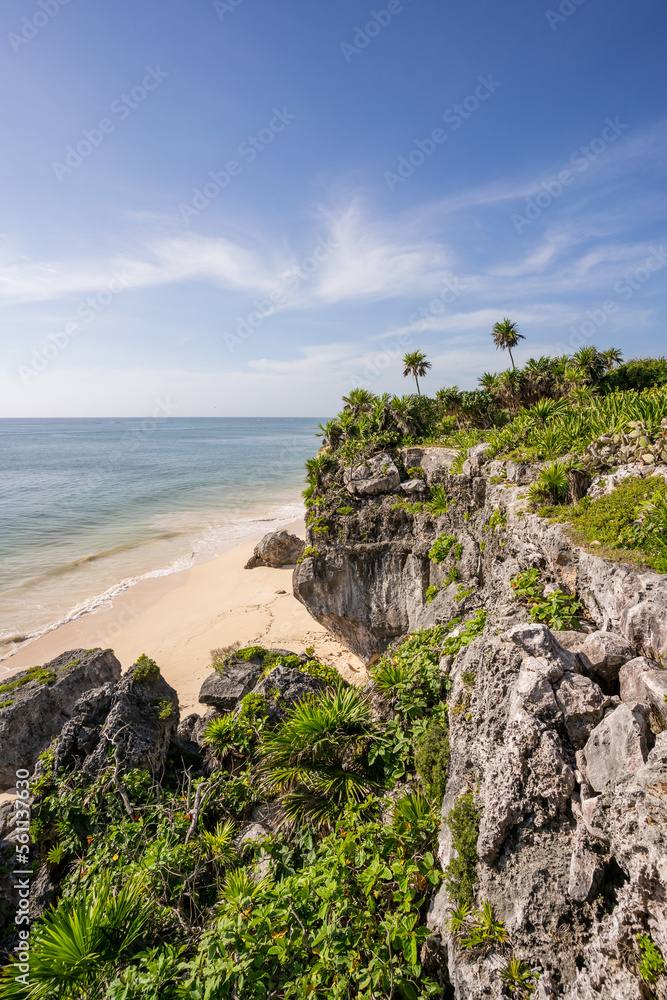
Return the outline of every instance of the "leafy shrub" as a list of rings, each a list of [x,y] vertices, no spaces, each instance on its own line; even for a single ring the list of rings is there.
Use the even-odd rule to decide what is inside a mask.
[[[530,486],[528,493],[529,499],[533,505],[548,502],[555,504],[562,503],[567,497],[569,489],[568,468],[566,464],[556,460],[543,468],[540,472],[537,481]]]
[[[579,629],[584,606],[575,597],[558,590],[546,595],[544,593],[544,585],[541,580],[541,570],[533,568],[513,577],[510,582],[518,600],[529,608],[531,621],[539,621],[556,630]]]
[[[657,982],[658,977],[664,974],[665,970],[665,966],[662,954],[649,935],[637,934],[640,953],[639,973],[644,981],[653,984]]]
[[[437,595],[440,590],[440,585],[428,585],[426,592],[426,599],[427,603],[431,603]]]
[[[141,654],[137,660],[132,675],[133,683],[153,683],[158,677],[160,672],[159,668],[155,662],[144,654]]]
[[[449,554],[451,549],[455,542],[455,536],[442,534],[436,538],[429,553],[429,559],[435,563],[439,564],[445,561]]]
[[[421,466],[415,466],[407,469],[407,474],[410,479],[424,479],[424,472]]]
[[[448,865],[444,873],[444,880],[451,898],[458,905],[472,905],[474,887],[477,881],[477,841],[479,833],[480,810],[474,805],[473,795],[469,793],[459,797],[447,816],[446,821],[452,833],[452,845],[458,854]]]
[[[667,572],[667,484],[661,477],[655,476],[644,478],[629,476],[624,479],[608,494],[593,500],[586,497],[577,504],[560,511],[551,512],[555,520],[571,522],[579,536],[587,542],[598,542],[612,550],[634,550],[643,557],[642,561],[660,572]]]

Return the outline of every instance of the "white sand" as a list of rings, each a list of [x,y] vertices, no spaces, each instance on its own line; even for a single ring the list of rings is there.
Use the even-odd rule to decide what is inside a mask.
[[[313,619],[291,593],[292,567],[243,569],[254,548],[255,540],[188,570],[158,579],[144,580],[117,597],[110,608],[80,618],[24,645],[1,664],[6,673],[45,663],[63,651],[80,648],[111,647],[126,670],[143,652],[157,662],[165,678],[179,694],[181,717],[198,709],[198,690],[210,670],[210,650],[238,643],[242,646],[258,644],[301,652],[311,645],[319,659],[337,668],[344,677],[357,685],[366,681],[365,666]],[[300,525],[289,525],[291,531]]]

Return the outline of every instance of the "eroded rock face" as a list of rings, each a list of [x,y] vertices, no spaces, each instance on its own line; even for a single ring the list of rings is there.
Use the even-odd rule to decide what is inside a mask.
[[[246,564],[245,569],[251,569],[263,566],[278,568],[283,566],[296,564],[302,556],[305,549],[305,542],[297,536],[284,530],[280,530],[266,534],[255,547],[253,555]]]
[[[644,765],[648,752],[648,742],[647,705],[637,704],[620,704],[592,731],[584,748],[576,758],[580,770],[593,791],[602,792],[613,789],[616,785],[635,774]]]
[[[400,480],[399,470],[390,455],[381,453],[358,465],[354,465],[345,471],[344,478],[345,485],[351,494],[362,496],[372,496],[392,492],[399,488]]]
[[[659,731],[667,726],[667,670],[662,669],[653,661],[645,657],[638,657],[630,660],[622,667],[619,675],[621,699],[630,703],[634,701],[641,701],[651,706],[654,723],[654,730]]]
[[[595,631],[585,637],[577,651],[586,672],[600,678],[609,685],[613,685],[617,681],[620,670],[624,663],[633,658],[635,654],[634,648],[630,642],[622,636],[611,632]]]
[[[1,700],[10,701],[0,711],[0,788],[14,785],[17,768],[32,769],[39,755],[60,732],[64,725],[79,713],[78,703],[80,699],[87,697],[91,689],[97,689],[108,683],[114,684],[120,678],[121,666],[111,650],[87,650],[75,649],[62,654],[43,666],[37,678],[2,694]],[[29,676],[30,671],[24,671],[8,678],[6,683],[14,684]]]

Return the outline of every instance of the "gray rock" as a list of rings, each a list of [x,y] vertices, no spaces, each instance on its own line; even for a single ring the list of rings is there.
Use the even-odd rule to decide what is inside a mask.
[[[425,492],[427,487],[424,481],[420,479],[411,479],[400,484],[401,489],[409,495]]]
[[[178,738],[187,740],[191,739],[193,732],[201,720],[199,715],[196,713],[191,713],[180,721],[176,734]]]
[[[253,555],[245,565],[245,569],[252,569],[261,566],[266,566],[274,568],[279,568],[283,566],[296,564],[303,555],[305,548],[305,542],[300,538],[284,530],[280,530],[266,534],[255,547]]]
[[[396,491],[400,484],[400,475],[398,469],[390,456],[384,452],[370,458],[365,462],[345,470],[344,475],[344,482],[349,492],[359,496],[372,496]]]
[[[156,666],[145,660],[132,666],[117,684],[111,709],[98,735],[97,746],[83,762],[82,769],[91,776],[99,776],[114,759],[120,774],[130,769],[148,770],[155,776],[161,773],[171,743],[179,724],[178,694],[166,682]]]
[[[0,710],[0,788],[14,785],[17,768],[33,769],[39,755],[60,732],[63,727],[77,712],[76,705],[79,699],[89,691],[118,680],[121,672],[121,666],[111,650],[89,650],[75,649],[62,654],[41,667],[43,680],[36,679],[2,693],[2,699],[11,702]],[[5,684],[13,684],[31,676],[29,670],[9,677]]]
[[[226,712],[233,711],[241,701],[255,686],[261,676],[262,668],[260,661],[252,661],[234,660],[222,668],[221,672],[215,671],[206,678],[200,690],[199,699],[200,703],[214,708],[220,712]]]
[[[456,449],[437,447],[425,447],[423,456],[419,464],[424,472],[426,480],[429,485],[433,485],[441,482],[449,471],[458,454]]]
[[[623,664],[635,657],[634,647],[622,636],[611,632],[595,631],[585,637],[578,650],[580,661],[586,671],[602,679],[606,684],[613,684],[618,678],[619,671]]]
[[[286,716],[289,709],[293,707],[305,697],[323,690],[326,686],[324,682],[310,675],[293,668],[280,665],[271,670],[267,676],[261,680],[254,690],[266,698],[269,718],[273,721],[282,721]]]
[[[593,729],[584,748],[577,756],[578,767],[593,790],[597,792],[603,792],[632,776],[643,766],[648,755],[648,742],[647,707],[639,703],[633,705],[621,704]]]
[[[483,442],[468,449],[467,454],[467,458],[463,464],[462,469],[463,474],[467,476],[477,476],[480,474],[486,453],[492,446],[487,442]]]
[[[593,729],[601,722],[606,704],[606,699],[598,685],[582,674],[566,673],[554,686],[556,701],[563,714],[567,731],[574,746],[578,749],[583,747]]]
[[[637,657],[627,662],[621,669],[619,675],[621,699],[625,702],[632,703],[639,701],[651,705],[653,718],[658,724],[658,729],[667,728],[667,671],[659,668],[655,662],[645,657]]]
[[[571,898],[578,902],[584,902],[592,900],[596,896],[602,882],[607,866],[609,857],[601,851],[599,843],[592,840],[583,822],[577,824],[574,840],[569,876],[568,893]]]

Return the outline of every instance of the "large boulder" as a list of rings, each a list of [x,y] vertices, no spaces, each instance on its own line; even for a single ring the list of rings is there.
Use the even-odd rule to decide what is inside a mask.
[[[289,533],[285,529],[266,534],[255,547],[253,555],[245,566],[246,570],[263,566],[279,568],[283,566],[296,564],[303,555],[305,548],[305,542],[297,536]]]
[[[255,693],[262,695],[266,700],[269,719],[273,721],[282,721],[286,716],[288,710],[292,708],[305,697],[323,690],[326,686],[324,682],[300,670],[282,665],[278,665],[271,670],[254,689]]]
[[[583,747],[592,731],[602,719],[604,710],[608,702],[599,686],[582,674],[565,673],[561,680],[554,686],[556,701],[563,714],[568,735],[574,746],[578,749]]]
[[[578,649],[579,658],[586,672],[591,673],[608,685],[613,684],[618,678],[619,671],[624,664],[635,657],[635,650],[628,640],[618,634],[598,630],[586,635]]]
[[[653,728],[658,730],[667,729],[667,670],[659,668],[655,662],[645,657],[637,657],[627,662],[622,668],[619,675],[621,700],[631,703],[637,701],[645,703],[651,706],[653,719]]]
[[[210,706],[221,712],[233,711],[247,694],[252,690],[259,680],[262,670],[262,666],[259,660],[249,661],[233,660],[219,672],[215,672],[208,676],[202,686],[199,696],[200,703]]]
[[[347,468],[344,473],[344,483],[350,493],[361,496],[372,496],[396,491],[400,484],[400,473],[390,455],[382,453],[369,458],[366,462]]]
[[[81,697],[91,690],[119,680],[122,667],[111,650],[90,650],[76,649],[65,652],[42,666],[18,673],[0,686],[0,701],[4,702],[0,711],[0,788],[14,785],[17,768],[32,769],[39,755],[61,731],[64,725],[78,713],[77,703]]]
[[[82,769],[91,776],[97,776],[109,766],[110,762],[114,763],[120,773],[130,769],[148,770],[157,777],[163,768],[171,741],[178,729],[179,719],[178,697],[175,691],[164,679],[155,663],[144,655],[133,665],[116,686],[110,710],[99,733],[96,747],[83,762]]]
[[[635,774],[644,764],[648,755],[648,741],[647,706],[638,703],[633,705],[622,704],[608,714],[600,724],[593,729],[584,748],[577,755],[577,764],[588,784],[596,793],[612,789],[619,783]]]

